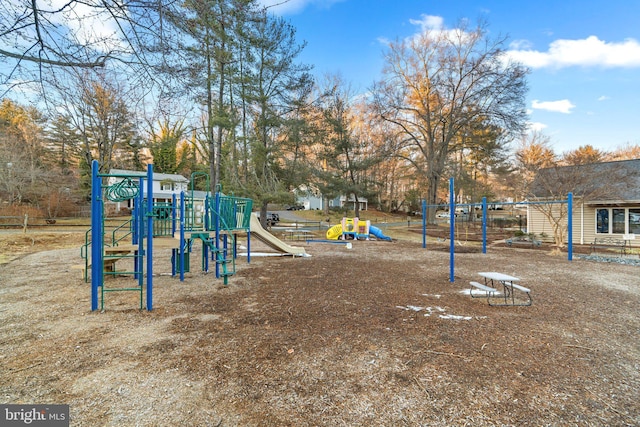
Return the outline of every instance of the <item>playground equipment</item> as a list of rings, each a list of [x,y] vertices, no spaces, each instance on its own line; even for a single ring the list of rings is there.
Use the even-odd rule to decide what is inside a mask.
[[[180,270],[180,279],[184,281],[184,273],[189,267],[189,256],[195,240],[202,240],[202,262],[204,271],[208,271],[209,252],[216,265],[216,277],[223,277],[225,285],[229,276],[235,274],[235,233],[244,231],[249,233],[249,220],[253,200],[226,196],[217,191],[213,198],[208,190],[204,198],[196,199],[192,188],[190,197],[181,192],[179,209],[174,195],[172,203],[153,201],[153,165],[148,165],[146,175],[100,174],[98,162],[94,160],[92,166],[91,229],[87,232],[85,245],[80,249],[85,261],[85,281],[88,269],[91,268],[91,310],[97,310],[100,298],[100,308],[104,309],[105,293],[130,291],[139,293],[141,310],[144,306],[144,292],[146,276],[146,310],[152,310],[153,300],[153,257],[154,243],[172,249],[172,275]],[[104,203],[105,198],[112,202],[134,200],[131,218],[114,227],[107,233]],[[139,282],[133,287],[106,287],[104,278],[109,275],[131,275]],[[129,271],[116,270],[116,262],[125,259],[133,260],[133,268]],[[229,239],[234,248],[233,257],[229,257]],[[117,178],[117,182],[109,186],[107,178]]]
[[[218,190],[212,198],[208,190],[204,198],[196,198],[192,189],[189,197],[183,192],[180,196],[179,210],[174,209],[180,219],[178,231],[173,227],[173,235],[180,240],[180,245],[172,253],[172,274],[180,273],[180,281],[184,281],[184,273],[190,271],[190,256],[195,242],[200,240],[202,247],[202,271],[209,272],[209,258],[215,261],[216,271],[216,278],[223,277],[225,286],[228,284],[228,277],[235,274],[236,240],[238,232],[249,232],[249,217],[251,213],[252,203],[251,199],[226,196]],[[232,256],[229,255],[232,250]]]
[[[263,228],[257,216],[257,214],[253,213],[250,220],[250,236],[252,235],[273,249],[279,252],[296,256],[307,256],[305,249],[300,247],[291,246],[274,236],[268,231]],[[249,250],[248,254],[250,254]]]
[[[486,197],[483,197],[481,204],[461,204],[456,205],[454,197],[454,178],[449,178],[449,204],[445,206],[448,208],[449,216],[449,230],[450,260],[449,264],[450,270],[449,279],[452,284],[454,282],[455,264],[455,252],[454,248],[455,236],[455,218],[456,206],[467,206],[471,212],[478,205],[482,208],[482,253],[486,255],[487,247],[487,217],[488,205]],[[568,231],[567,235],[568,241],[568,246],[567,257],[568,261],[572,261],[573,257],[573,231],[572,227],[573,219],[573,194],[569,192],[566,200],[528,202],[523,204],[567,204],[567,225]],[[427,205],[425,199],[422,202],[422,234],[423,236],[422,247],[426,249],[427,225],[427,208],[437,208],[441,205]],[[516,203],[507,203],[501,202],[500,205],[507,205]]]
[[[346,240],[351,239],[355,240],[362,239],[368,240],[370,235],[370,234],[381,240],[391,241],[392,239],[384,234],[380,228],[371,225],[369,220],[359,220],[359,218],[349,218],[343,217],[341,223],[333,226],[327,230],[326,237],[330,240]]]

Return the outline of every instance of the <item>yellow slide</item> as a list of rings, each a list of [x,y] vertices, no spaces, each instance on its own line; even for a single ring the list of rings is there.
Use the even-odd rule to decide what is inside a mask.
[[[327,239],[332,240],[338,240],[342,234],[342,226],[341,224],[337,224],[328,229],[326,235]]]

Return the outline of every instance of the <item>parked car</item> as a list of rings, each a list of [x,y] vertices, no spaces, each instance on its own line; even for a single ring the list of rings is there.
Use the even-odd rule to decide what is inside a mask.
[[[286,207],[286,210],[303,210],[306,208],[302,205],[298,204],[294,205],[293,205]]]
[[[275,213],[267,213],[266,220],[266,224],[267,226],[271,226],[276,225],[279,221],[279,214]],[[258,215],[258,219],[260,220],[260,218]]]

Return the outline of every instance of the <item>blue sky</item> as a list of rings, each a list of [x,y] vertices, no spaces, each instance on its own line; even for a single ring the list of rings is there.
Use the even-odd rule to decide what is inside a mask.
[[[531,68],[527,101],[532,126],[548,136],[557,154],[589,144],[605,151],[628,144],[640,144],[640,0],[538,0],[534,2],[522,2],[498,0],[308,0],[261,0],[266,4],[283,3],[270,9],[289,20],[297,29],[297,39],[309,43],[300,59],[306,63],[314,65],[314,73],[320,76],[325,73],[338,73],[357,90],[364,92],[382,75],[384,40],[402,39],[419,32],[424,22],[439,23],[446,28],[454,27],[460,19],[469,19],[474,25],[480,18],[487,21],[491,35],[508,36],[507,47],[514,58]]]

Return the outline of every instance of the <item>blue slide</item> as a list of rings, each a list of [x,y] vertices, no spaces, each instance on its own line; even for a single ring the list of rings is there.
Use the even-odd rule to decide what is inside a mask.
[[[378,228],[374,226],[370,226],[369,229],[370,234],[374,235],[377,238],[383,240],[392,241],[392,239],[384,234],[381,229]]]

